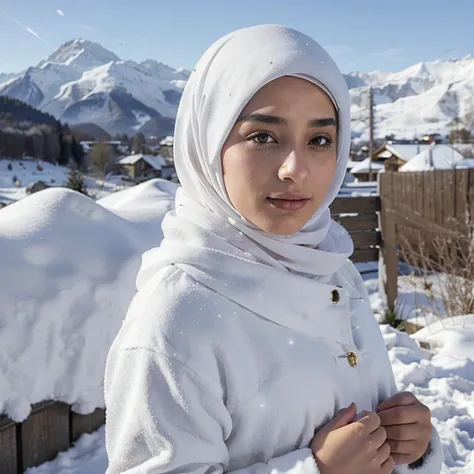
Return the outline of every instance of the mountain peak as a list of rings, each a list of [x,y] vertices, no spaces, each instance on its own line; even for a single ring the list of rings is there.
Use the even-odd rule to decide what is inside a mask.
[[[46,61],[43,61],[37,66],[42,67],[49,63],[60,64],[69,66],[92,67],[108,63],[112,61],[118,61],[121,59],[112,52],[106,49],[99,44],[80,38],[75,38],[64,43],[60,46],[50,55]]]

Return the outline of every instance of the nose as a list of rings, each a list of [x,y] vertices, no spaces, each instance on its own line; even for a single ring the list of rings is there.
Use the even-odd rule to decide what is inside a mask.
[[[292,181],[297,184],[304,182],[307,178],[309,174],[309,158],[306,152],[294,149],[288,154],[278,170],[279,179],[283,181]]]

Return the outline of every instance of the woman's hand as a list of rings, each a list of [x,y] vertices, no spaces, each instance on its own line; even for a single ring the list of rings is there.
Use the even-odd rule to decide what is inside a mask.
[[[421,458],[425,453],[432,435],[431,414],[429,408],[424,405],[410,392],[401,392],[388,399],[379,405],[378,412],[382,425],[385,429],[387,434],[387,438],[386,442],[390,445],[391,450],[391,454],[396,464],[409,464]]]
[[[379,416],[374,413],[369,413],[357,421],[353,421],[356,415],[356,408],[354,403],[347,408],[342,410],[325,426],[317,432],[311,443],[311,448],[321,474],[391,474],[394,467],[394,462],[390,455],[390,446],[385,442],[386,438],[385,430],[381,425]]]

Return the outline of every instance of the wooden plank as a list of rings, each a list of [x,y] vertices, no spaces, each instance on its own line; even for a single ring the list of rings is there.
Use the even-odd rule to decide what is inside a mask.
[[[432,220],[434,219],[433,209],[434,207],[433,193],[434,187],[434,178],[432,173],[422,173],[422,177],[423,183],[422,187],[424,198],[424,204],[422,213],[427,219]]]
[[[363,231],[361,232],[355,232],[350,234],[354,244],[354,248],[364,248],[373,246],[377,246],[381,244],[381,234],[377,231]]]
[[[380,181],[381,207],[381,217],[380,217],[382,237],[382,250],[383,260],[385,267],[385,275],[382,276],[389,309],[394,310],[397,296],[398,280],[398,261],[396,227],[395,222],[391,217],[388,211],[394,204],[398,198],[395,194],[395,182],[399,172],[386,172]]]
[[[459,222],[464,223],[469,220],[469,216],[467,215],[469,194],[468,184],[469,182],[469,170],[457,170],[455,178],[455,217]]]
[[[380,210],[380,200],[378,196],[364,196],[362,197],[340,197],[335,199],[330,208],[332,214],[348,214],[352,213],[359,214],[369,214],[374,213]]]
[[[85,415],[78,414],[71,411],[71,443],[75,441],[83,434],[87,433],[91,433],[95,431],[105,424],[105,410],[98,408],[91,414]]]
[[[444,225],[444,185],[443,178],[439,171],[430,171],[434,174],[435,187],[433,196],[434,202],[434,223],[438,224],[442,226]]]
[[[334,220],[340,224],[348,231],[370,230],[374,230],[379,227],[377,213],[371,214],[361,214],[354,216],[335,216]]]
[[[354,263],[374,262],[378,261],[379,257],[379,251],[376,247],[371,249],[359,249],[355,250],[353,254],[349,259]]]
[[[443,203],[444,225],[453,227],[453,219],[455,215],[455,195],[454,180],[455,170],[443,170],[441,175],[442,177],[444,194],[443,197]]]
[[[21,424],[21,433],[22,465],[23,470],[40,465],[55,458],[59,452],[66,450],[70,447],[69,416],[69,406],[62,403],[45,402],[35,407],[26,421]]]
[[[387,198],[385,198],[387,205],[386,211],[388,215],[387,218],[393,220],[397,225],[401,225],[421,231],[448,237],[457,238],[461,237],[457,231],[446,226],[443,226],[430,221],[422,215],[412,212],[408,206],[399,204],[398,202],[396,206]]]
[[[468,191],[467,204],[467,213],[471,221],[474,220],[474,169],[469,169],[468,172],[468,180],[467,187]]]
[[[5,416],[0,416],[0,474],[20,474],[19,465],[17,442],[17,424]]]

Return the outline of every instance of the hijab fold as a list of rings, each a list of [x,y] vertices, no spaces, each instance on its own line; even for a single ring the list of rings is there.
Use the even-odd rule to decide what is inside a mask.
[[[328,280],[344,263],[354,250],[349,233],[331,219],[329,206],[336,197],[345,176],[350,147],[350,107],[348,89],[344,78],[334,62],[324,49],[308,36],[290,28],[278,25],[261,25],[236,31],[220,39],[205,52],[190,76],[181,100],[176,120],[174,144],[174,161],[181,186],[176,195],[176,210],[167,215],[163,223],[164,241],[161,247],[171,249],[174,229],[185,226],[191,215],[199,217],[199,222],[195,222],[208,237],[201,239],[203,247],[213,248],[212,239],[224,239],[251,260],[285,270],[290,270],[321,280]],[[243,218],[232,205],[225,189],[221,160],[222,147],[241,112],[257,91],[270,82],[282,76],[296,76],[310,81],[322,88],[332,100],[338,114],[337,167],[328,193],[319,209],[299,232],[288,236],[277,236],[265,232]],[[175,251],[172,258],[180,260],[179,251]]]

